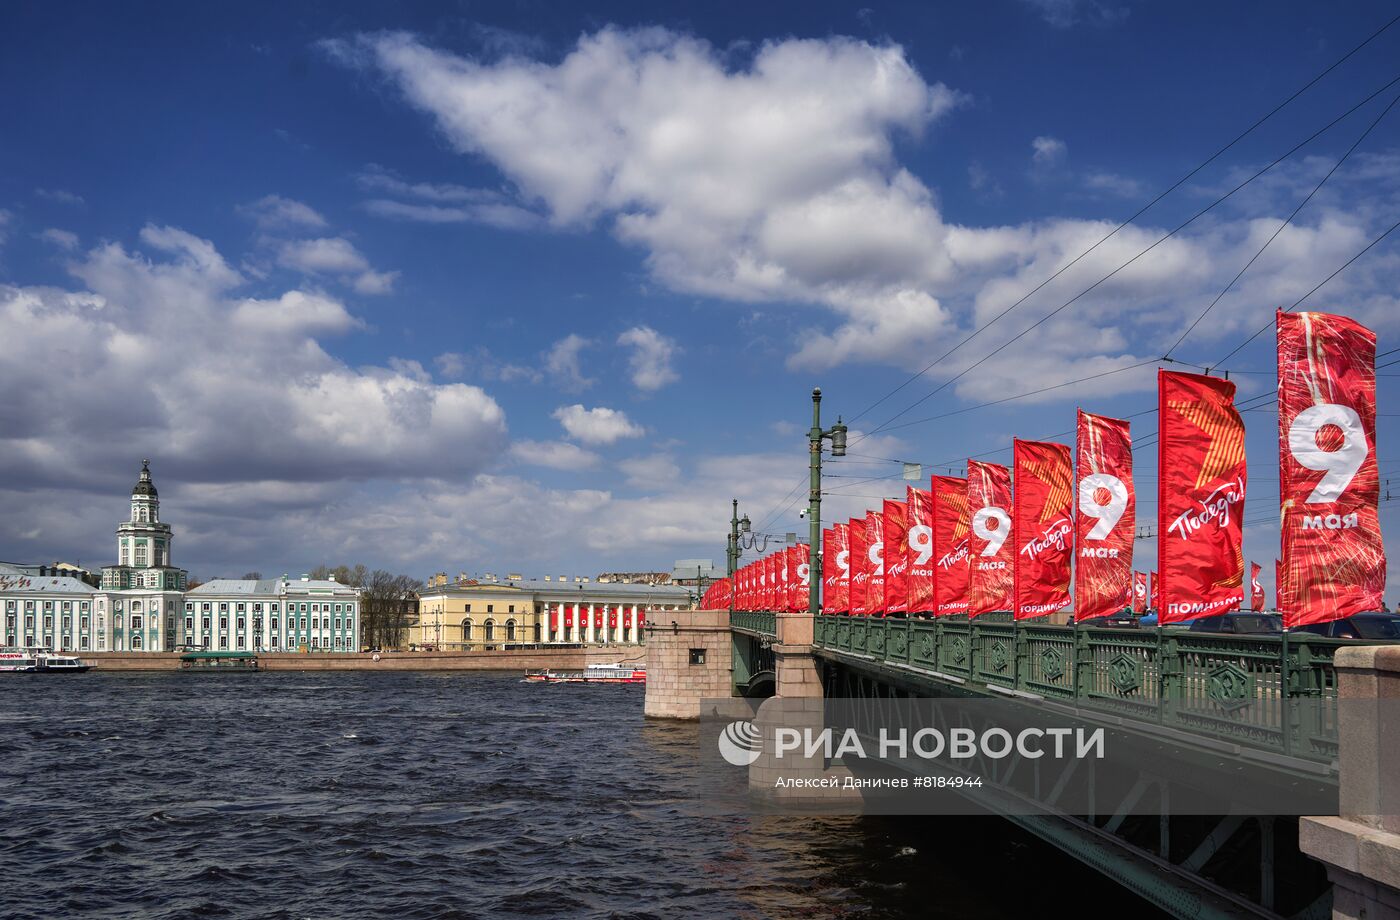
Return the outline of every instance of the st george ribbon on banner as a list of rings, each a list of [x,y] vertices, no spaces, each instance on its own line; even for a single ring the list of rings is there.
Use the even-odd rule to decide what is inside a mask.
[[[1018,620],[1048,615],[1069,605],[1073,546],[1072,510],[1074,490],[1070,448],[1064,444],[1016,440],[1013,444],[1014,485],[1012,528],[1016,556],[1013,565],[1013,615]]]
[[[1128,421],[1078,411],[1077,420],[1076,560],[1074,578],[1075,622],[1081,622],[1121,612],[1131,604],[1136,499],[1132,473],[1131,440]]]
[[[1382,609],[1386,575],[1386,556],[1378,518],[1379,480],[1376,453],[1375,333],[1350,318],[1315,312],[1285,313],[1277,313],[1278,383],[1282,549],[1282,610],[1285,626],[1291,628],[1343,618],[1359,612]]]
[[[969,521],[966,478],[933,475],[930,482],[933,499],[933,550],[935,613],[939,616],[963,614],[968,613],[969,543]]]
[[[1244,510],[1247,480],[1244,425],[1234,404],[1235,384],[1220,378],[1159,370],[1158,530],[1159,622],[1164,626],[1239,608],[1243,598],[1242,514]]]
[[[849,601],[849,610],[852,615],[868,615],[870,611],[867,601],[871,571],[868,552],[865,517],[848,519]]]
[[[885,578],[883,526],[883,514],[872,511],[866,511],[866,530],[869,579],[866,596],[866,608],[869,615],[883,615],[885,611],[885,599],[884,592]]]
[[[907,505],[902,501],[887,499],[883,503],[883,530],[885,569],[885,583],[884,587],[885,607],[887,613],[908,613],[908,578]]]

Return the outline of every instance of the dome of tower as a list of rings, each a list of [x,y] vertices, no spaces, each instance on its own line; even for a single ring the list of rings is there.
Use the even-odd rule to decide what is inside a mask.
[[[143,464],[139,479],[132,491],[133,496],[142,495],[154,497],[158,495],[157,491],[152,481],[149,466],[149,460],[143,460]]]

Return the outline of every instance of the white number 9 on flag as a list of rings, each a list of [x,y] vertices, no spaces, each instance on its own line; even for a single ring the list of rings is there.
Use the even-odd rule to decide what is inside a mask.
[[[978,538],[988,543],[979,554],[984,557],[996,556],[1010,534],[1010,517],[1002,508],[994,506],[985,506],[974,514],[971,521],[971,529]],[[989,522],[995,522],[995,529],[989,527]]]
[[[1298,413],[1289,428],[1288,439],[1290,452],[1299,464],[1308,469],[1325,473],[1307,499],[1308,504],[1333,502],[1338,500],[1367,458],[1369,451],[1360,417],[1351,407],[1333,403],[1324,403],[1311,406]],[[1329,425],[1341,430],[1343,441],[1339,449],[1326,451],[1318,443],[1318,432]]]
[[[1095,473],[1084,477],[1078,486],[1079,512],[1098,521],[1086,536],[1087,540],[1105,540],[1122,517],[1127,507],[1128,495],[1127,487],[1120,478],[1104,473]],[[1108,502],[1100,503],[1097,497],[1099,488],[1105,490],[1108,495]]]
[[[929,525],[918,524],[909,528],[908,535],[909,545],[917,551],[918,555],[913,564],[917,566],[926,565],[931,558],[933,550],[932,545],[932,529]]]

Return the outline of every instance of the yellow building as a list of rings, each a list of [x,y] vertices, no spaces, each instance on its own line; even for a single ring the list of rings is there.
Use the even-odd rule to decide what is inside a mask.
[[[688,588],[666,585],[550,582],[521,579],[506,582],[435,584],[421,590],[418,619],[409,629],[407,641],[413,646],[443,649],[499,648],[509,645],[534,644],[642,644],[642,627],[655,613],[689,608],[692,596]]]

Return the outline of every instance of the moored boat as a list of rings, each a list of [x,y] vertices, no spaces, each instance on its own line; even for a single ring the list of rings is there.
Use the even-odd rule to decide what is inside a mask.
[[[57,673],[81,673],[90,670],[91,666],[85,663],[77,656],[63,655],[41,647],[0,647],[0,672]]]
[[[181,670],[193,672],[247,672],[258,671],[260,667],[256,653],[236,651],[192,651],[181,654],[180,665]]]
[[[16,647],[2,647],[0,651],[0,672],[38,672],[38,657],[27,649]]]
[[[557,671],[546,669],[527,671],[523,680],[531,682],[604,683],[646,683],[646,670],[644,666],[632,666],[624,664],[593,664],[580,671]]]

